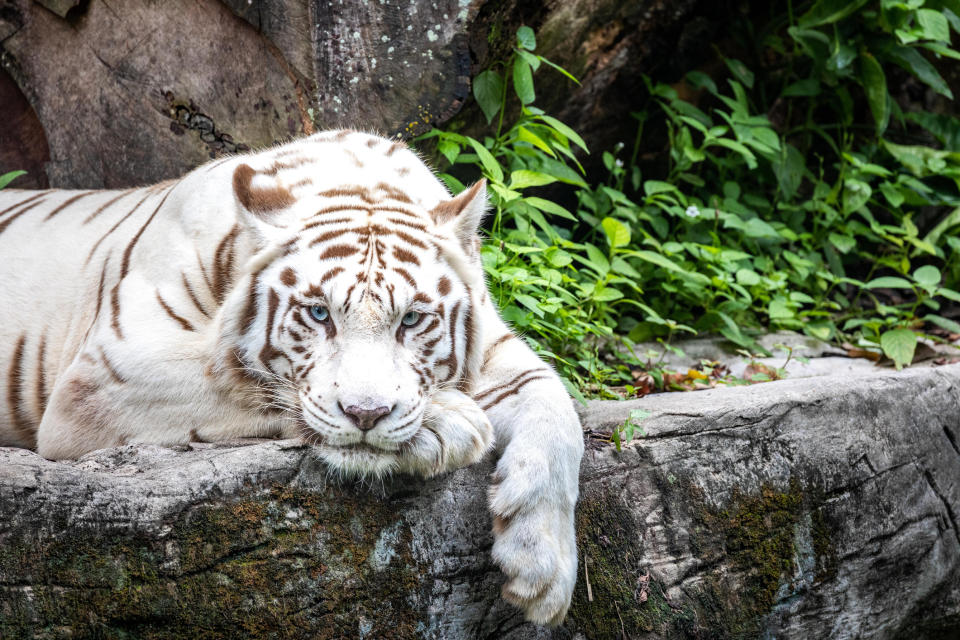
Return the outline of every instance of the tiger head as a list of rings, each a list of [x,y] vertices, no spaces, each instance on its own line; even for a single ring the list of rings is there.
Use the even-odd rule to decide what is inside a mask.
[[[407,181],[385,178],[371,185],[345,183],[335,188],[304,188],[303,167],[291,175],[271,165],[258,170],[241,163],[233,172],[233,191],[245,224],[254,231],[259,247],[242,279],[226,299],[221,317],[222,369],[233,369],[251,390],[257,410],[282,413],[335,471],[356,475],[381,475],[403,466],[403,458],[416,448],[432,398],[440,389],[467,389],[479,366],[480,331],[478,297],[484,289],[477,231],[486,206],[485,182],[480,181],[453,199],[413,153],[403,149],[408,165]]]

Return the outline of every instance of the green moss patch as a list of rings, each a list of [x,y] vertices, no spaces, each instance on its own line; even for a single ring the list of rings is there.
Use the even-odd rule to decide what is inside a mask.
[[[568,621],[572,628],[595,640],[651,633],[664,638],[753,638],[761,631],[762,621],[778,601],[833,575],[836,563],[828,525],[820,508],[823,496],[793,481],[785,491],[764,485],[757,494],[735,490],[723,507],[711,507],[696,483],[667,475],[662,478],[666,527],[676,522],[677,534],[669,544],[675,549],[657,551],[684,554],[690,550],[698,561],[700,581],[687,587],[689,597],[675,602],[668,599],[661,584],[649,577],[645,600],[641,595],[642,579],[651,565],[644,552],[643,531],[619,495],[599,493],[584,495],[577,513],[578,542],[580,561],[578,581]],[[679,535],[681,525],[687,529],[686,536]]]

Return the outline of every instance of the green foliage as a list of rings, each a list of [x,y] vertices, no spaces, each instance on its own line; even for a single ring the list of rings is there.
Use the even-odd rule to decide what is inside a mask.
[[[543,65],[558,68],[535,52],[534,32],[522,27],[511,57],[475,78],[474,95],[489,124],[497,119],[496,132],[480,140],[447,130],[428,133],[452,168],[443,177],[455,192],[464,187],[456,177],[477,169],[489,180],[494,215],[482,256],[491,286],[506,319],[557,365],[570,384],[601,393],[632,382],[630,368],[645,363],[631,349],[636,342],[658,340],[666,345],[678,333],[714,332],[753,352],[760,350],[751,337],[759,330],[792,329],[825,340],[847,341],[888,355],[898,367],[909,364],[924,326],[960,333],[960,324],[940,314],[941,304],[960,302],[960,237],[960,119],[912,108],[906,113],[889,92],[908,75],[949,99],[952,92],[929,58],[960,58],[950,44],[950,28],[960,32],[960,0],[818,0],[802,15],[753,29],[765,63],[751,67],[736,59],[724,59],[729,75],[721,81],[695,70],[683,80],[697,100],[685,100],[675,88],[645,79],[649,97],[636,114],[638,133],[628,157],[622,144],[601,156],[609,176],[603,184],[587,184],[574,151],[587,151],[582,139],[569,127],[535,107],[534,75]],[[637,161],[651,137],[643,131],[667,131],[659,160],[648,167]],[[539,186],[569,184],[576,208],[543,198]],[[600,348],[620,341],[627,356],[601,358]]]
[[[17,170],[2,174],[0,174],[0,189],[4,188],[8,185],[14,180],[22,175],[26,174],[26,171],[21,170]]]

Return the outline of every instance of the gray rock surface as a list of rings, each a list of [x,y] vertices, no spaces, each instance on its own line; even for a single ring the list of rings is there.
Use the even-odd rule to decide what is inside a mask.
[[[580,579],[565,627],[548,630],[527,625],[498,595],[501,579],[489,556],[491,537],[484,499],[490,462],[427,481],[400,477],[371,487],[338,482],[294,440],[182,447],[126,447],[96,452],[74,463],[52,463],[23,450],[0,449],[0,638],[174,638],[215,637],[298,638],[953,638],[960,630],[960,364],[942,367],[788,380],[752,386],[650,396],[633,402],[595,402],[582,411],[588,448],[582,469],[582,499],[578,512]],[[638,408],[650,413],[637,426],[638,435],[618,453],[604,438]]]

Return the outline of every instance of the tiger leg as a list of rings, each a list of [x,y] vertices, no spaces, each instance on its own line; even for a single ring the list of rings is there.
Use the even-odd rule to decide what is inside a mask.
[[[502,590],[503,597],[523,610],[527,619],[539,624],[560,625],[569,606],[577,576],[577,556],[574,523],[574,509],[578,494],[579,465],[583,450],[582,430],[570,399],[558,377],[520,339],[510,338],[500,343],[484,365],[484,378],[475,397],[492,422],[501,454],[489,492],[489,501],[494,520],[494,542],[492,554],[508,579]]]
[[[479,461],[493,447],[493,429],[486,415],[469,396],[455,389],[444,389],[435,393],[425,411],[422,425],[405,449],[399,461],[400,471],[428,477],[469,465]]]
[[[73,459],[95,450],[123,444],[124,440],[115,428],[109,385],[98,373],[96,368],[79,359],[71,364],[58,379],[52,390],[37,431],[37,452],[45,458],[54,460]]]

